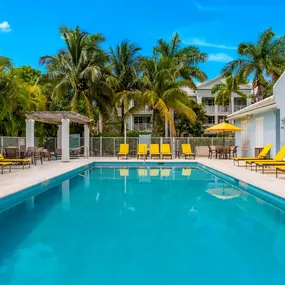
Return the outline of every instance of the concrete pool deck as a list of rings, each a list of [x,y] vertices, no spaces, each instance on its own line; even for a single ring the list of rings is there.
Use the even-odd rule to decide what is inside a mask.
[[[52,178],[86,165],[93,162],[118,162],[117,158],[111,157],[93,157],[89,159],[81,159],[73,160],[67,164],[60,161],[50,161],[52,162],[44,161],[43,165],[32,166],[23,170],[21,167],[13,168],[10,174],[7,169],[4,171],[4,175],[0,175],[0,198],[10,195]],[[221,172],[249,184],[262,189],[285,199],[285,174],[280,174],[280,178],[276,179],[274,170],[267,174],[257,173],[254,171],[246,170],[245,167],[240,167],[234,166],[231,160],[219,160],[203,158],[198,158],[194,160],[175,159],[171,160],[148,160],[146,161],[163,162],[177,162],[182,163],[197,162]],[[137,159],[132,158],[127,160],[129,162],[138,162]],[[119,162],[125,161],[126,160],[119,160]]]

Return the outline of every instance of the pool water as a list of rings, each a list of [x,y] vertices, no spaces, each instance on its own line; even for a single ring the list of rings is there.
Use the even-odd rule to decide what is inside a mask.
[[[280,210],[247,193],[201,169],[180,167],[162,168],[93,168],[66,181],[5,211],[0,214],[0,285],[56,285],[161,284],[251,284],[267,285],[284,284],[285,276],[285,214]]]

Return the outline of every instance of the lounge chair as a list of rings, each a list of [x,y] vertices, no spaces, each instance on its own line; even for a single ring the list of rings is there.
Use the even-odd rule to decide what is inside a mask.
[[[162,144],[161,155],[162,153],[162,158],[164,158],[164,156],[169,157],[172,159],[172,153],[170,149],[170,144]]]
[[[120,149],[118,153],[117,152],[117,156],[118,160],[120,156],[125,156],[126,160],[129,153],[129,144],[120,144]]]
[[[182,144],[182,153],[184,156],[186,160],[187,156],[190,158],[192,156],[195,160],[195,153],[192,152],[192,149],[190,144]]]
[[[6,162],[0,161],[0,166],[2,171],[1,172],[3,175],[4,171],[4,167],[9,166],[10,168],[9,169],[10,173],[11,171],[12,162]]]
[[[233,158],[233,162],[235,166],[235,162],[237,162],[239,167],[239,163],[240,161],[253,160],[264,160],[267,156],[269,152],[272,147],[272,144],[269,144],[265,146],[259,154],[258,156],[254,157],[237,157]]]
[[[285,172],[285,165],[283,166],[278,166],[274,167],[276,168],[276,178],[278,178],[278,171],[281,172]]]
[[[254,163],[256,166],[256,171],[258,170],[258,166],[262,167],[262,173],[264,173],[264,170],[265,166],[280,166],[285,165],[285,161],[283,161],[285,154],[285,146],[283,146],[281,150],[278,153],[273,159],[261,160],[246,160],[246,169],[248,164],[250,164],[251,165],[251,169],[252,171],[252,166]]]
[[[150,144],[150,158],[153,158],[153,156],[158,156],[158,158],[160,158],[159,145],[157,144]]]
[[[147,158],[147,144],[138,144],[137,158],[139,159],[142,155],[143,158]]]
[[[28,158],[19,159],[17,158],[4,158],[2,154],[0,154],[0,162],[5,162],[13,164],[13,163],[18,164],[22,164],[24,170],[24,165],[26,164],[30,165],[28,166],[30,167],[31,160]]]

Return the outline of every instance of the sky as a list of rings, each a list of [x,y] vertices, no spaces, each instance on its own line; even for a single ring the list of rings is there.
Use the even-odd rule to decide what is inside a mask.
[[[58,32],[59,26],[64,25],[73,28],[77,25],[82,29],[91,33],[101,32],[107,39],[103,46],[107,51],[112,46],[119,44],[124,38],[134,42],[142,48],[142,54],[151,56],[153,47],[160,38],[168,40],[175,32],[179,33],[184,45],[197,45],[201,51],[208,53],[208,62],[201,65],[202,70],[207,74],[209,79],[218,76],[225,63],[237,57],[237,47],[240,42],[255,42],[262,31],[270,27],[278,35],[285,35],[285,1],[279,0],[270,1],[260,0],[214,0],[177,0],[173,1],[167,0],[146,0],[142,1],[124,0],[119,1],[113,0],[106,1],[90,0],[77,1],[73,0],[15,0],[11,1],[1,1],[0,5],[0,55],[12,58],[15,66],[28,65],[40,69],[38,62],[41,55],[55,55],[58,50],[64,47],[64,43]]]

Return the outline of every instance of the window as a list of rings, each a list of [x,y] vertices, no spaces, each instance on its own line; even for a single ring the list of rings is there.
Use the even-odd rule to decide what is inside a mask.
[[[257,117],[259,118],[256,118],[255,123],[256,121],[255,128],[255,146],[258,147],[263,147],[263,119],[265,118],[261,117]]]
[[[226,120],[226,116],[219,116],[218,119],[218,123],[221,123],[225,121]]]
[[[134,117],[134,123],[137,124],[141,124],[143,121],[143,117],[139,117],[138,116]]]
[[[208,116],[207,119],[208,119],[207,123],[210,124],[215,124],[215,116]]]
[[[203,98],[203,104],[207,106],[214,106],[215,105],[214,102],[214,98]]]
[[[247,121],[245,120],[243,121],[241,121],[241,129],[242,127],[241,136],[241,142],[242,146],[240,147],[244,150],[247,150]]]

